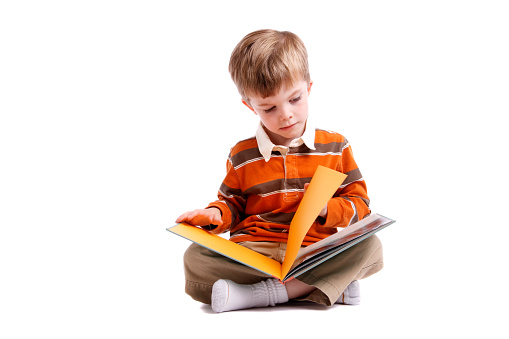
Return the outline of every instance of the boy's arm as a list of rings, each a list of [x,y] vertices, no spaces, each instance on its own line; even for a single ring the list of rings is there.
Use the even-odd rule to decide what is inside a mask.
[[[217,208],[221,213],[221,218],[222,224],[217,226],[213,225],[210,228],[210,233],[218,234],[226,232],[239,223],[244,212],[245,208],[246,199],[242,192],[240,181],[230,159],[227,160],[227,173],[225,178],[222,183],[218,192],[218,200],[209,204],[207,208]]]
[[[326,210],[327,214],[325,218],[318,218],[317,220],[320,225],[324,227],[346,227],[362,219],[370,213],[369,204],[369,199],[367,192],[366,184],[359,169],[353,157],[351,146],[349,146],[343,150],[341,166],[338,170],[348,175],[345,181],[337,191],[334,196],[327,204]]]

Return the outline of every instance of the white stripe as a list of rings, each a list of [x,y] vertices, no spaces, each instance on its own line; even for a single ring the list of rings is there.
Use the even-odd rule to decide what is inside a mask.
[[[324,152],[326,153],[321,152],[299,153],[291,153],[288,155],[297,156],[321,156],[332,155],[341,156],[345,148],[349,147],[349,144],[344,146],[340,152]],[[242,167],[248,164],[259,161],[264,160],[266,159],[262,157],[260,157],[256,158],[250,159],[234,167],[235,171]],[[275,158],[281,158],[284,156],[280,155],[271,155],[270,159]],[[231,159],[230,158],[230,163],[232,163]]]
[[[331,152],[321,153],[316,152],[312,153],[300,153],[290,154],[293,156],[319,156],[334,155],[341,156],[343,152]],[[246,161],[234,167],[235,171],[242,167],[248,164],[258,161],[265,160],[263,157],[257,157],[259,158],[254,158]],[[271,158],[281,158],[284,156],[280,155],[272,155]]]
[[[258,214],[255,216],[257,217],[261,220],[265,222],[272,222],[263,218]]]
[[[348,183],[348,184],[341,185],[340,187],[341,189],[353,183],[361,181],[364,181],[363,177],[359,179],[358,179]]]
[[[336,155],[341,156],[342,154],[342,152],[324,152],[326,153],[318,152],[315,152],[311,153],[302,153],[302,155],[314,156],[313,155],[319,156],[332,155]]]
[[[235,170],[237,170],[242,167],[250,163],[262,160],[264,160],[264,158],[262,157],[257,158],[251,159],[234,167]]]
[[[352,208],[354,212],[354,213],[348,224],[349,225],[353,224],[352,223],[352,221],[357,214],[357,210],[355,205],[351,200],[347,200],[351,203]]]
[[[347,142],[342,149],[342,151],[340,152],[342,152],[347,148],[350,146],[349,142]]]
[[[242,201],[246,201],[245,200],[242,196],[236,195],[230,194],[232,195],[226,195],[223,191],[219,190],[218,190],[221,195],[226,198],[238,198],[242,200]],[[224,201],[218,200],[222,202]]]
[[[233,168],[236,170],[237,170],[242,167],[250,163],[257,162],[255,161],[266,160],[262,157],[257,157],[259,158],[255,158],[245,161],[245,162],[240,164]],[[283,157],[280,155],[274,155],[270,157]]]
[[[287,190],[282,190],[274,191],[267,193],[262,194],[258,194],[258,196],[264,197],[276,194],[286,193],[293,192],[304,192],[304,189],[289,189]]]

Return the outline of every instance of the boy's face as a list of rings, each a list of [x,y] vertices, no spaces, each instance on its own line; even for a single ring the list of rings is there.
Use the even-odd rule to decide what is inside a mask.
[[[308,115],[308,99],[310,92],[312,82],[308,85],[306,81],[301,81],[292,86],[284,86],[274,95],[266,98],[262,98],[257,96],[250,96],[247,101],[243,101],[253,112],[259,116],[264,127],[272,142],[277,145],[289,146],[292,140],[301,136],[304,132]]]

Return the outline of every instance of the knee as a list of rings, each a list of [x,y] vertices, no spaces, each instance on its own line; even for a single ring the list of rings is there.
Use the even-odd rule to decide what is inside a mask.
[[[366,278],[378,272],[382,269],[384,265],[383,260],[383,255],[382,244],[379,238],[374,235],[361,242],[364,243],[364,249],[362,257],[362,267],[360,271],[354,280],[358,280]]]
[[[382,244],[380,240],[376,234],[371,236],[365,240],[368,240],[372,247],[377,248],[381,248],[382,246]]]
[[[209,259],[212,253],[208,253],[209,250],[199,245],[192,243],[185,252],[183,258],[185,270],[187,272],[203,270],[210,265]]]
[[[361,244],[363,244],[365,249],[370,253],[379,253],[381,256],[383,250],[381,241],[380,240],[376,235],[373,235],[361,242]]]
[[[375,235],[374,235],[369,238],[370,240],[371,238],[371,246],[370,248],[373,254],[372,256],[376,257],[380,260],[377,261],[383,262],[383,247],[381,242],[379,238]]]
[[[185,252],[184,255],[183,260],[184,258],[184,264],[192,262],[195,262],[200,256],[199,251],[201,246],[198,245],[193,243],[193,244],[190,245]]]
[[[382,244],[379,238],[375,235],[374,235],[366,239],[365,239],[355,246],[357,246],[356,256],[360,263],[362,262],[363,267],[374,265],[378,266],[383,267],[383,251]]]
[[[367,261],[368,264],[373,266],[373,270],[378,271],[382,269],[383,267],[383,249],[382,244],[379,238],[375,235],[374,235],[369,238],[366,240],[370,240],[370,244],[369,251],[370,255],[368,260]]]

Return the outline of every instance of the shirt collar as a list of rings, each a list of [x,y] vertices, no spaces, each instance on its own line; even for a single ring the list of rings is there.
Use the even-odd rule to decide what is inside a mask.
[[[271,154],[274,149],[280,150],[283,149],[287,149],[289,148],[280,145],[276,145],[271,141],[269,137],[265,131],[261,122],[261,120],[256,133],[256,138],[258,145],[259,150],[267,163],[270,160]],[[315,143],[315,128],[312,124],[308,118],[306,124],[306,128],[302,136],[293,140],[290,144],[290,147],[297,147],[304,144],[310,149],[315,150],[314,141]]]

